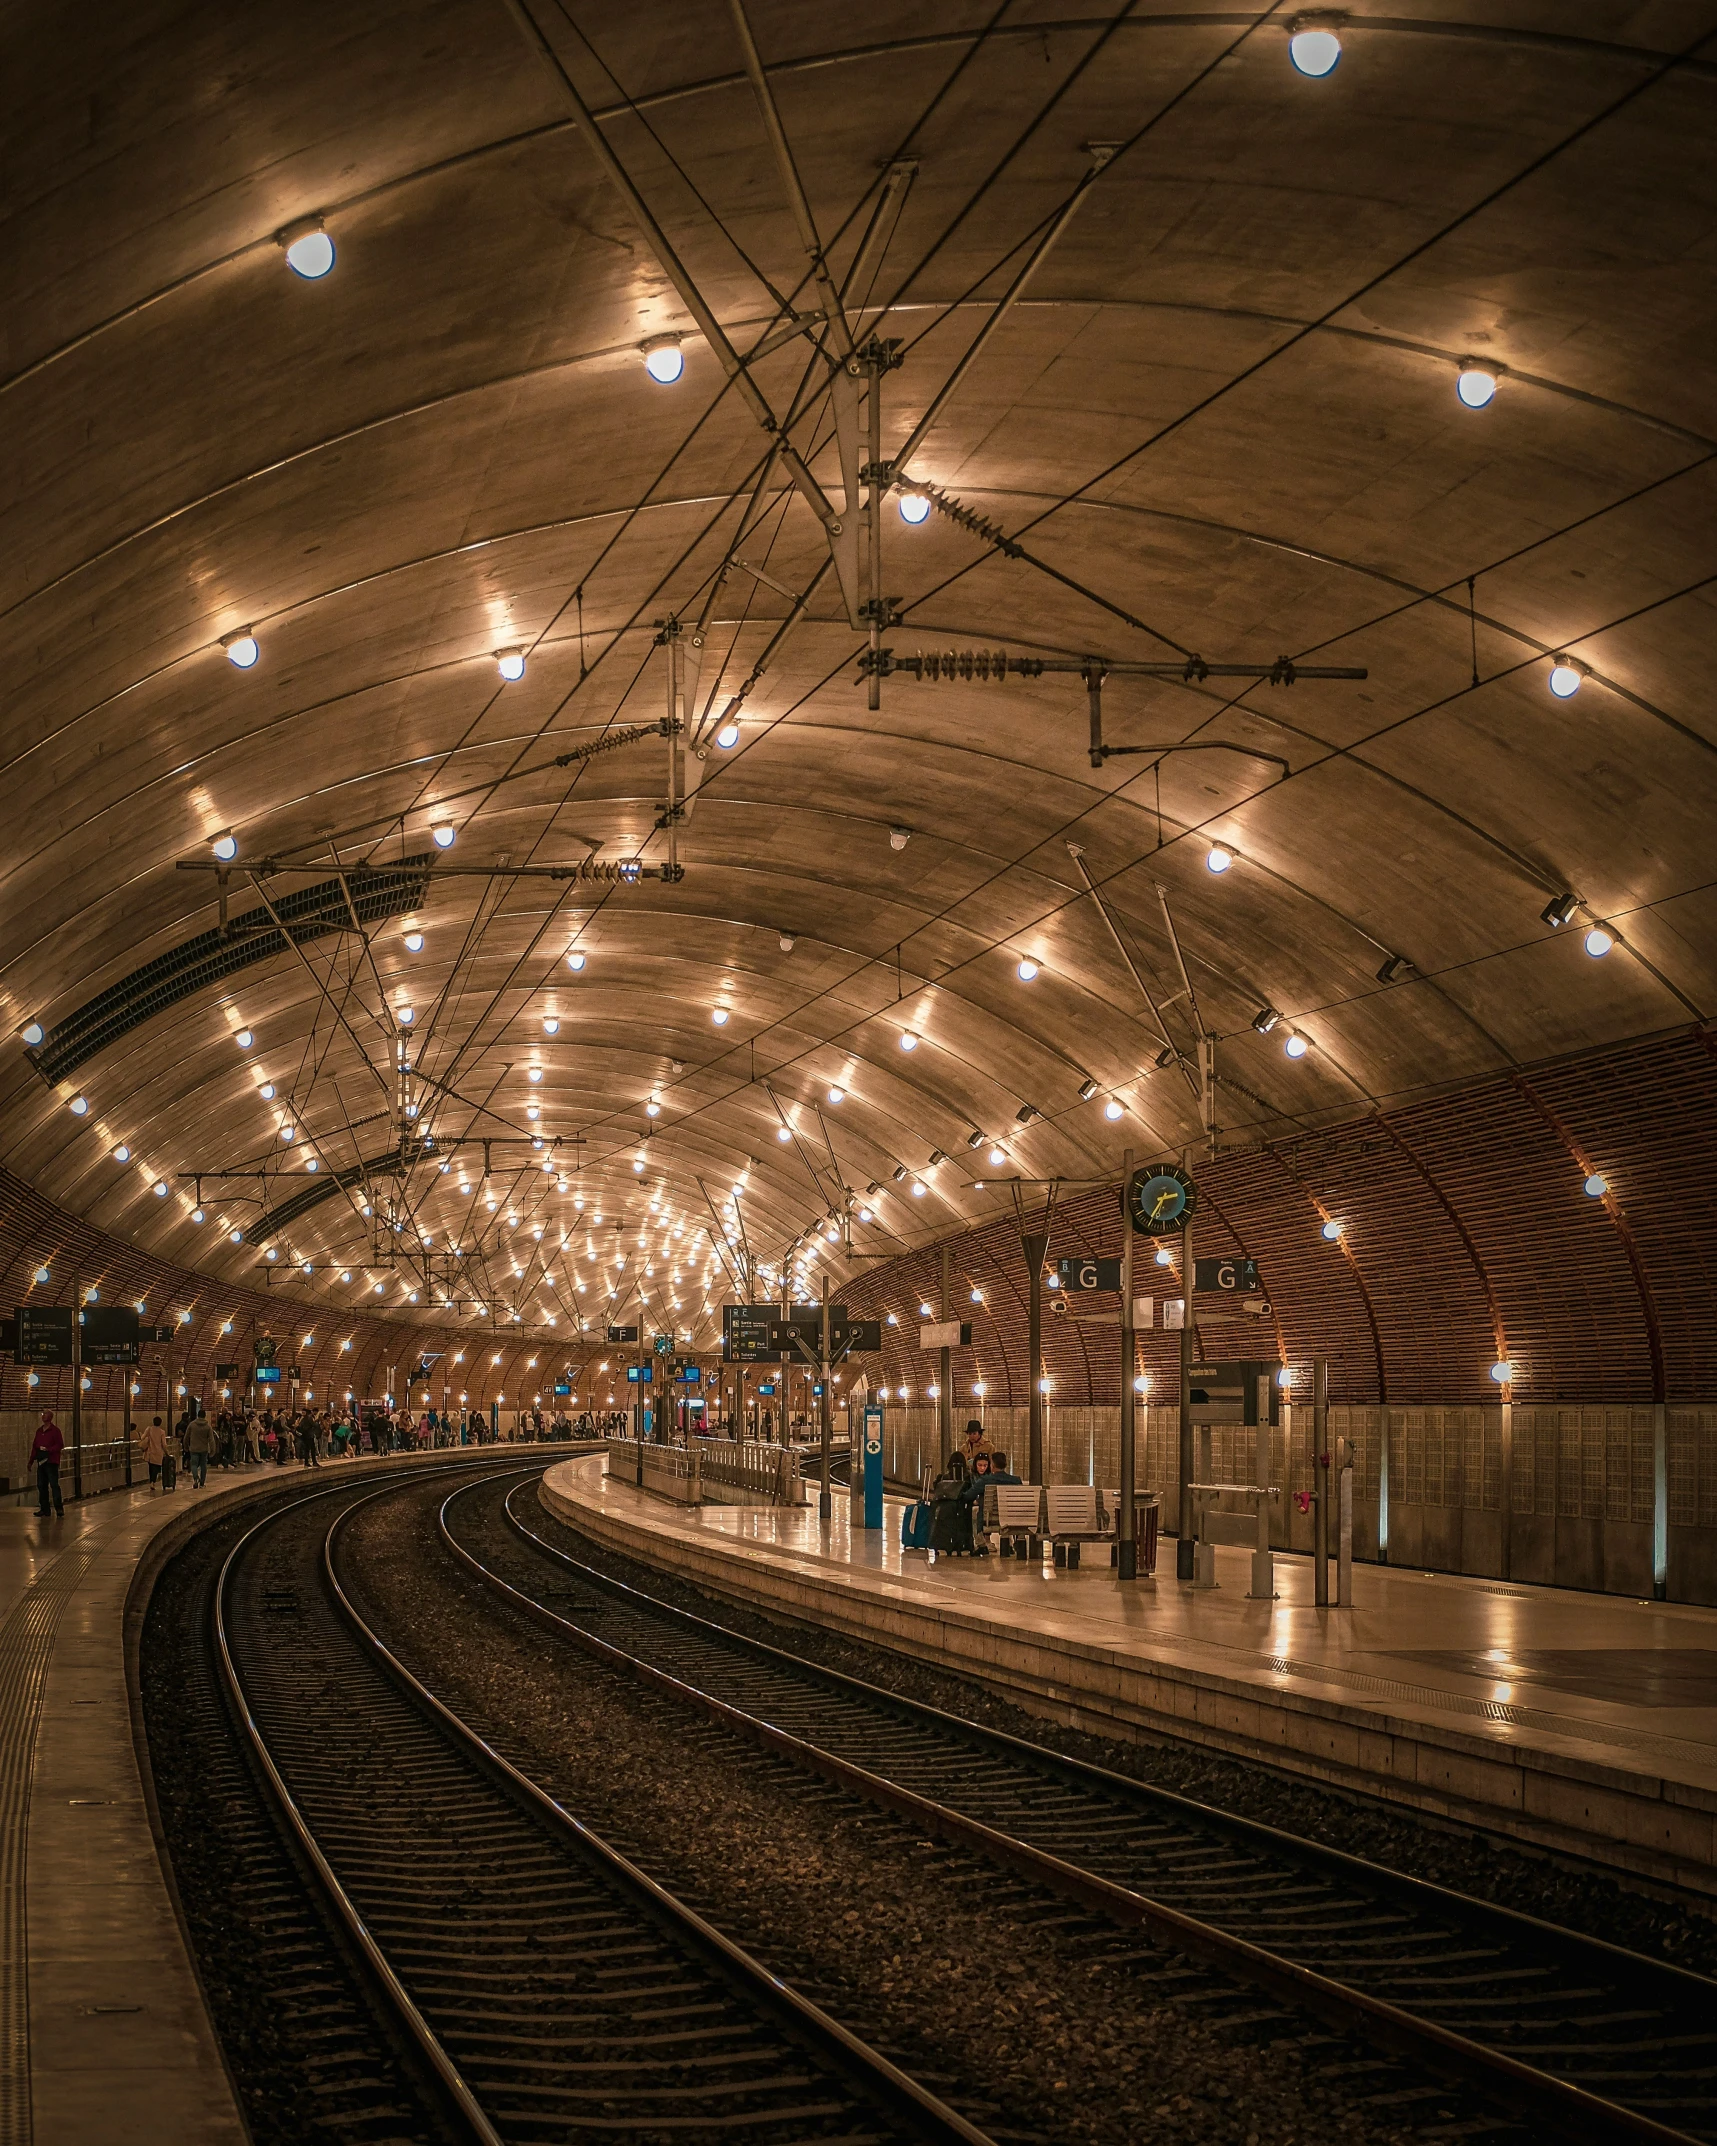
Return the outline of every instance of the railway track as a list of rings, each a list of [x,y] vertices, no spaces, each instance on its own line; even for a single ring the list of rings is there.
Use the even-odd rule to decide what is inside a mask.
[[[531,1480],[461,1489],[442,1502],[438,1527],[453,1556],[500,1597],[567,1641],[925,1830],[1249,1979],[1345,2033],[1358,2033],[1480,2091],[1532,2125],[1534,2137],[1678,2146],[1717,2141],[1717,1983],[1576,1933],[1403,1875],[959,1719],[731,1631],[608,1576],[547,1538]]]
[[[376,2107],[344,2135],[502,2142],[747,2140],[771,2146],[827,2141],[991,2146],[985,2134],[779,1980],[638,1869],[520,1772],[403,1667],[356,1608],[341,1573],[346,1526],[363,1505],[402,1486],[324,1485],[259,1520],[230,1547],[213,1592],[214,1657],[255,1772],[317,1906],[341,1928],[392,2040],[409,2048],[434,2105],[425,2117]]]

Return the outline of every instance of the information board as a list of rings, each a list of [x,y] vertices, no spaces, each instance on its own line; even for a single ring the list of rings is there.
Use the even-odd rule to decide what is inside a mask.
[[[1195,1278],[1195,1293],[1255,1293],[1260,1287],[1257,1261],[1247,1258],[1201,1259],[1194,1260]]]
[[[133,1306],[96,1306],[84,1310],[80,1352],[85,1365],[135,1365],[139,1359],[140,1322],[138,1313]]]
[[[20,1365],[70,1365],[72,1361],[73,1313],[71,1306],[26,1306],[14,1308],[14,1355]]]
[[[653,1365],[648,1362],[642,1365],[633,1364],[626,1367],[626,1376],[629,1383],[653,1383]]]
[[[609,1325],[606,1329],[606,1341],[611,1344],[635,1344],[639,1337],[639,1328],[635,1325]]]
[[[772,1304],[759,1305],[728,1303],[723,1305],[723,1357],[726,1362],[743,1364],[776,1363],[782,1358],[771,1340],[772,1327],[780,1320],[779,1306]]]
[[[1080,1256],[1058,1259],[1056,1263],[1057,1284],[1063,1291],[1074,1292],[1102,1291],[1119,1292],[1121,1285],[1121,1257]]]

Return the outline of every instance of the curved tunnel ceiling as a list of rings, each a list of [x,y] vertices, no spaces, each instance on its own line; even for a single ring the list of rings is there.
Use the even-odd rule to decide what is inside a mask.
[[[236,1284],[274,1251],[324,1291],[568,1331],[633,1309],[702,1337],[727,1282],[710,1231],[770,1265],[833,1213],[858,1254],[881,1256],[1008,1211],[1008,1178],[1090,1183],[1138,1152],[1227,1152],[1702,1018],[1717,989],[1710,854],[1717,473],[1710,156],[1717,7],[1347,11],[1332,74],[1296,71],[1285,11],[923,9],[764,5],[374,6],[134,15],[15,52],[3,586],[6,775],[4,1163],[101,1229]],[[54,1083],[53,1034],[94,1000],[242,912],[428,854],[421,905],[326,931],[119,1027]],[[867,624],[868,351],[879,345],[881,623]],[[334,266],[307,280],[281,247],[321,219]],[[641,346],[673,335],[684,372],[658,385]],[[552,1284],[523,1232],[573,1240]],[[873,638],[897,665],[870,693],[860,663]],[[1496,383],[1478,409],[1456,391],[1463,366]]]

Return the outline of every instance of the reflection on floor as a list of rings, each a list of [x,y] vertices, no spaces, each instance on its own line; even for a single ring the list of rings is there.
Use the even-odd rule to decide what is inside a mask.
[[[1667,1647],[1659,1649],[1594,1647],[1573,1649],[1535,1648],[1508,1650],[1389,1650],[1393,1659],[1474,1677],[1530,1685],[1581,1695],[1607,1704],[1659,1708],[1717,1708],[1717,1649]]]

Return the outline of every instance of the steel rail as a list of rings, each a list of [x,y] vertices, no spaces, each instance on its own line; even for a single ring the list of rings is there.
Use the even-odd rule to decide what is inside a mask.
[[[1606,2146],[1696,2146],[1694,2135],[1672,2127],[1079,1865],[877,1773],[743,1709],[585,1630],[515,1588],[454,1538],[446,1515],[465,1485],[443,1501],[437,1524],[456,1559],[514,1608],[596,1658],[672,1696],[826,1780],[1127,1926],[1150,1928],[1192,1955],[1242,1975],[1344,2032],[1361,2031],[1371,2040],[1463,2082],[1538,2120],[1554,2119],[1560,2137]],[[999,1731],[945,1716],[931,1707],[798,1657],[678,1608],[580,1562],[531,1530],[512,1508],[517,1485],[502,1503],[506,1520],[522,1541],[598,1588],[673,1623],[873,1705],[894,1711],[1077,1784],[1160,1808],[1279,1856],[1285,1853],[1424,1908],[1489,1925],[1542,1949],[1580,1952],[1626,1985],[1644,1978],[1709,2011],[1717,1991],[1708,1979],[1489,1902],[1484,1902],[1059,1754]]]

